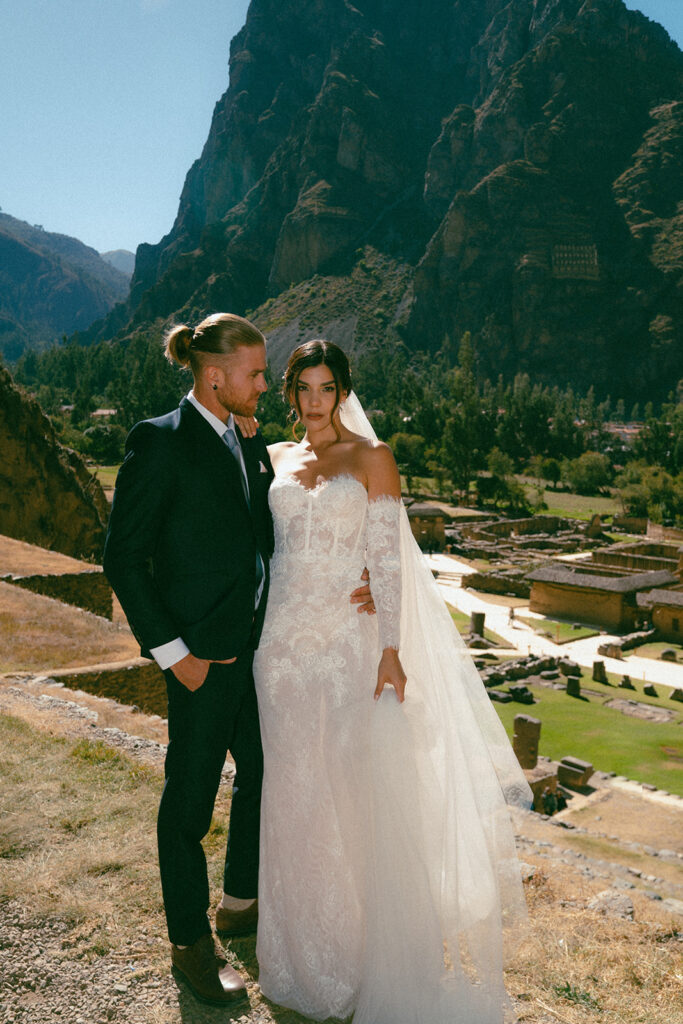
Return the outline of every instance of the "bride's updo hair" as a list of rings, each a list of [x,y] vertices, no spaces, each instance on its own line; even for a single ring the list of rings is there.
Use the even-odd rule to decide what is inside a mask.
[[[265,339],[262,333],[248,320],[238,315],[226,313],[216,313],[207,317],[194,329],[185,325],[178,325],[168,331],[164,339],[164,352],[169,362],[178,364],[183,367],[190,367],[195,377],[201,369],[207,355],[231,355],[239,346],[265,345]]]
[[[320,339],[305,342],[298,346],[290,356],[284,376],[283,392],[286,400],[295,412],[298,420],[301,414],[297,390],[297,386],[300,375],[305,369],[321,365],[327,366],[336,383],[336,400],[332,415],[334,415],[342,399],[342,393],[352,391],[352,384],[348,358],[341,348],[332,342]]]

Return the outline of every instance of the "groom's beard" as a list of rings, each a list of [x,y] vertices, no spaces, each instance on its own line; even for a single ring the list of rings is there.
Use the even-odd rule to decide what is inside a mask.
[[[250,417],[254,416],[256,412],[258,403],[261,393],[256,391],[247,396],[235,389],[226,381],[225,385],[218,391],[215,396],[223,408],[228,412],[239,416]]]

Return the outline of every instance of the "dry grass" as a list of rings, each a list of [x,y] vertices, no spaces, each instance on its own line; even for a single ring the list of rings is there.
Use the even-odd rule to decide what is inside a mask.
[[[0,715],[0,909],[5,900],[21,901],[38,927],[43,922],[66,922],[62,945],[78,972],[78,962],[132,962],[132,981],[159,978],[169,990],[168,955],[157,873],[154,824],[161,781],[161,773],[146,769],[100,743],[49,736],[16,719]],[[608,882],[585,878],[577,867],[546,859],[524,856],[539,868],[529,887],[530,923],[526,932],[517,936],[519,944],[507,972],[508,989],[516,1001],[519,1024],[549,1024],[552,1020],[573,1024],[681,1024],[680,1001],[683,994],[680,947],[671,914],[636,890],[630,892],[636,909],[635,922],[608,919],[586,909],[587,901]],[[248,979],[252,1008],[242,1021],[296,1024],[304,1019],[294,1013],[271,1008],[259,995],[254,940],[250,938],[230,943],[230,957]],[[213,894],[218,896],[229,809],[228,791],[223,787],[206,845]],[[217,1010],[195,1017],[191,999],[181,989],[177,1004],[160,1003],[149,1011],[148,1024],[224,1020]],[[632,809],[619,797],[602,805],[602,816],[627,814]],[[557,830],[535,817],[534,826],[557,841]],[[584,817],[597,814],[597,808],[589,807]]]
[[[604,882],[587,882],[575,871],[554,864],[549,868],[546,862],[545,873],[533,879],[528,891],[531,925],[521,942],[507,975],[509,992],[522,998],[523,1009],[519,1012],[518,1021],[527,1024],[538,1021],[540,1012],[548,1012],[551,1019],[576,1024],[599,1021],[605,1024],[682,1024],[683,974],[681,963],[681,943],[672,917],[643,896],[632,895],[635,911],[635,921],[608,918],[585,909],[588,901],[604,886]]]
[[[160,923],[161,906],[157,893],[153,822],[161,778],[149,769],[136,765],[106,746],[83,739],[73,743],[39,733],[17,719],[2,717],[0,721],[1,778],[0,799],[0,899],[26,902],[36,919],[57,918],[73,926],[69,939],[78,955],[87,955],[95,934],[98,947],[112,948],[135,906],[155,923]]]
[[[35,671],[44,672],[50,669],[77,667],[105,661],[118,661],[139,656],[139,648],[128,628],[120,622],[112,622],[50,598],[35,594],[5,583],[0,583],[0,672]]]
[[[81,561],[55,551],[51,551],[23,541],[0,535],[0,573],[12,573],[17,575],[73,573],[90,570],[94,567],[90,563]]]
[[[618,789],[610,788],[598,792],[592,800],[581,808],[567,815],[572,822],[583,827],[611,835],[618,834],[624,842],[637,842],[660,849],[668,848],[683,854],[682,808],[672,803],[656,802],[646,796],[622,792]]]

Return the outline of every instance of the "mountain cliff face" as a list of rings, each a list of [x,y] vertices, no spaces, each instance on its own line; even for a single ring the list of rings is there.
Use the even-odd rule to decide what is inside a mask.
[[[637,397],[663,396],[683,373],[683,54],[662,29],[618,0],[416,0],[397,5],[393,0],[252,0],[246,24],[231,44],[229,88],[217,105],[204,151],[187,176],[175,225],[159,245],[139,247],[130,296],[91,337],[125,337],[140,327],[185,317],[192,322],[213,309],[248,310],[274,340],[279,363],[287,346],[307,334],[332,332],[348,348],[403,339],[412,348],[436,350],[471,330],[481,374],[528,372],[538,379]]]
[[[97,479],[90,474],[79,456],[59,443],[53,427],[36,402],[19,391],[6,370],[0,369],[0,533],[79,558],[100,558],[108,512],[106,499]]]
[[[68,236],[48,232],[0,212],[0,351],[10,360],[16,359],[26,347],[41,347],[77,330],[85,330],[95,320],[104,316],[128,294],[128,280],[125,275],[103,260],[95,250]]]

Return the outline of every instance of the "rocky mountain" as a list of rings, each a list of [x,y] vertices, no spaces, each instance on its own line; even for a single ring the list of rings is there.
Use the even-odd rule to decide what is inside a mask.
[[[95,477],[90,474],[79,456],[59,443],[53,427],[36,402],[18,390],[6,369],[0,369],[0,534],[20,539],[79,558],[100,558],[108,512],[106,499]]]
[[[133,273],[135,265],[135,254],[127,250],[121,249],[100,253],[102,259],[125,275],[130,279]]]
[[[43,347],[67,334],[88,328],[96,319],[101,318],[127,295],[129,284],[126,275],[100,257],[96,251],[74,238],[61,234],[51,233],[0,212],[0,352],[9,360],[16,359],[26,347]]]
[[[614,0],[403,0],[252,0],[244,27],[231,43],[229,88],[217,105],[204,151],[188,173],[174,226],[158,245],[140,246],[129,297],[88,338],[120,338],[182,318],[194,322],[210,310],[249,311],[270,336],[276,366],[294,342],[317,332],[336,338],[349,349],[403,341],[412,349],[453,350],[464,331],[471,331],[481,375],[528,371],[535,379],[636,398],[661,398],[683,374],[683,55],[661,27]]]

